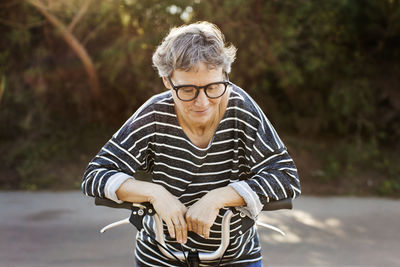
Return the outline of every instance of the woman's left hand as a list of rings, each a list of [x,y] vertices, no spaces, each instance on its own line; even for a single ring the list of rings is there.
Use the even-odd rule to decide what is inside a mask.
[[[188,209],[185,216],[188,231],[192,231],[204,237],[205,238],[209,238],[210,229],[214,222],[218,214],[220,209],[224,207],[234,207],[243,206],[246,204],[244,200],[233,188],[234,187],[226,186],[216,189],[212,190],[205,195]]]
[[[186,213],[186,222],[188,231],[192,231],[208,239],[210,233],[210,229],[214,222],[219,212],[220,207],[212,197],[211,191],[205,195],[188,209]]]

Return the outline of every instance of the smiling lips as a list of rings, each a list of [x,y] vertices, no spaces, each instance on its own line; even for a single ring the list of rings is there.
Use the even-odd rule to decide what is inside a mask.
[[[207,109],[198,111],[196,110],[194,110],[195,113],[202,114],[207,112],[208,111],[208,107]]]

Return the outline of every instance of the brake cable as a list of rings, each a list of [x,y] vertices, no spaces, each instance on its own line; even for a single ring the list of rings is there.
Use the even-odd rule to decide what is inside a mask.
[[[179,258],[175,256],[173,252],[170,251],[167,247],[163,245],[154,238],[154,237],[149,234],[150,235],[146,235],[149,236],[155,243],[156,241],[156,244],[160,246],[177,260],[181,266],[186,267],[184,264],[184,262],[182,262]],[[186,260],[186,255],[185,258]]]
[[[189,266],[190,266],[187,258],[183,247],[182,244],[180,244],[181,250],[183,254],[185,261],[188,267]]]

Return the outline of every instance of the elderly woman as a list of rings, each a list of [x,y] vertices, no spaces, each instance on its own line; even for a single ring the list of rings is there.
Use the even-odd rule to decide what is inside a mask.
[[[224,207],[235,207],[255,220],[265,203],[286,198],[296,198],[301,192],[295,165],[278,135],[260,108],[246,92],[228,80],[228,74],[235,58],[236,48],[225,44],[223,35],[215,25],[207,22],[199,22],[172,29],[153,55],[153,62],[167,90],[151,98],[138,109],[105,145],[89,164],[85,172],[82,187],[86,195],[110,199],[116,202],[150,202],[167,227],[166,245],[174,251],[195,249],[206,252],[215,251],[220,239],[220,225]],[[238,212],[231,219],[231,240],[221,262],[221,266],[261,266],[261,249],[255,226],[241,236],[236,230],[242,218]],[[177,266],[176,262],[162,255],[157,246],[151,239],[153,222],[151,217],[144,220],[144,230],[138,233],[135,253],[138,266]],[[143,170],[152,174],[152,182],[135,180],[135,172]],[[217,266],[218,260],[206,264]]]

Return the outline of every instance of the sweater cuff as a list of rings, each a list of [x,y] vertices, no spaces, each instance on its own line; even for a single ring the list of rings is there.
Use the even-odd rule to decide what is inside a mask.
[[[244,199],[246,203],[246,207],[237,207],[236,209],[244,213],[248,216],[253,219],[256,219],[258,215],[261,211],[263,207],[257,195],[250,187],[245,181],[241,181],[229,184],[229,186],[233,187],[240,196]]]
[[[123,183],[128,179],[134,179],[133,177],[121,172],[120,172],[113,175],[107,180],[104,191],[105,191],[105,197],[119,204],[123,202],[123,201],[118,199],[116,192],[118,190],[122,183]]]

